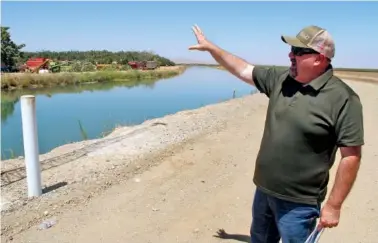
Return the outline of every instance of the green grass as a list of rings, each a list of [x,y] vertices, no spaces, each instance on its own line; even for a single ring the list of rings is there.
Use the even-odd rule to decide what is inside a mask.
[[[75,73],[74,72],[52,73],[43,74],[25,73],[6,73],[2,74],[2,78],[1,87],[2,91],[17,89],[23,89],[47,87],[62,86],[73,84],[93,83],[114,81],[125,82],[140,80],[168,78],[181,74],[186,68],[182,66],[178,66],[175,68],[164,70],[147,70],[143,71],[139,70],[117,71],[103,71]]]
[[[88,138],[88,137],[87,133],[82,124],[80,120],[78,120],[79,127],[81,136],[83,140],[87,140]]]
[[[15,152],[11,149],[7,149],[8,152],[9,150],[9,156],[7,156],[3,151],[2,155],[4,159],[15,159],[16,157]]]

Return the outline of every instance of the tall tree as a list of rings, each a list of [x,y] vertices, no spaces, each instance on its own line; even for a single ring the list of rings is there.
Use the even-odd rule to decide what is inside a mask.
[[[9,27],[1,27],[1,63],[7,66],[14,67],[20,57],[24,54],[20,51],[24,46],[25,48],[25,44],[18,45],[14,43],[11,39],[11,36],[9,32]]]

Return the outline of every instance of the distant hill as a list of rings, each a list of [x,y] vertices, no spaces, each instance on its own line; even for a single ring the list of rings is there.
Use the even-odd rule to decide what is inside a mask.
[[[186,58],[172,58],[172,61],[176,63],[177,64],[205,64],[218,65],[218,63],[217,62],[213,60],[210,61],[202,60],[203,61],[194,59]]]

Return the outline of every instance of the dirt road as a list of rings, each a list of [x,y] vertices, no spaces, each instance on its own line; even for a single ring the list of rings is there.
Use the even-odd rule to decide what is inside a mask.
[[[263,130],[267,101],[263,95],[258,94],[244,98],[242,103],[238,100],[229,101],[240,104],[241,108],[230,112],[227,119],[208,133],[201,134],[194,138],[171,148],[153,159],[154,166],[149,167],[111,186],[92,198],[78,203],[51,217],[56,220],[56,225],[48,229],[38,230],[38,223],[17,234],[5,236],[3,240],[12,240],[12,242],[113,242],[130,242],[134,243],[159,242],[171,243],[176,242],[249,242],[249,228],[251,221],[251,203],[255,188],[252,182],[253,169]],[[363,159],[358,179],[351,194],[345,203],[342,212],[340,225],[336,228],[325,231],[320,242],[345,243],[376,243],[378,238],[378,149],[377,127],[378,121],[378,85],[369,83],[347,82],[360,94],[364,107],[366,144],[363,150]],[[227,239],[220,239],[213,236],[219,228],[224,228],[228,234]],[[338,162],[332,170],[331,186]]]

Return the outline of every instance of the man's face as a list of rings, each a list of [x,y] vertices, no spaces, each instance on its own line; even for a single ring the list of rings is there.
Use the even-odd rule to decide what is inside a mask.
[[[292,47],[290,52],[289,55],[290,61],[291,59],[290,75],[298,81],[300,82],[302,81],[306,81],[306,77],[311,76],[313,70],[317,63],[319,55],[320,54],[313,50],[308,48]]]

